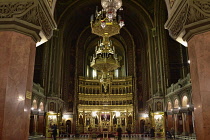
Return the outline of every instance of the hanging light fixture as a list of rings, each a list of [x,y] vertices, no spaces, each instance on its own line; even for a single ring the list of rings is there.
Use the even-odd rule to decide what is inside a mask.
[[[91,60],[90,66],[96,70],[101,71],[102,73],[102,77],[101,75],[100,81],[104,88],[104,92],[107,92],[108,85],[111,83],[111,78],[109,74],[109,72],[114,70],[120,67],[120,65],[118,57],[116,53],[115,52],[115,48],[112,44],[112,43],[109,39],[104,37],[102,42],[99,42],[95,49],[95,54],[93,54],[93,56]]]
[[[106,12],[106,18],[110,19],[108,20],[113,20],[113,18],[116,18],[117,12],[118,9],[121,8],[122,4],[122,0],[101,0],[101,4],[103,8]]]
[[[125,25],[121,14],[118,14],[117,16],[117,12],[119,9],[119,13],[122,13],[123,8],[121,7],[122,5],[122,0],[101,0],[101,4],[103,8],[101,11],[98,11],[98,8],[96,8],[95,18],[92,14],[91,19],[91,23],[92,33],[93,33],[100,36],[105,37],[110,37],[112,36],[120,33],[120,29]]]

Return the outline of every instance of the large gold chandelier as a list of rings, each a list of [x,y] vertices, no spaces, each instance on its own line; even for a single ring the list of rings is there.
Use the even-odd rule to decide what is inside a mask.
[[[111,74],[109,72],[114,70],[120,67],[119,60],[117,56],[117,54],[115,54],[115,49],[110,40],[108,38],[112,36],[120,33],[120,29],[124,26],[124,22],[121,15],[119,14],[117,16],[117,12],[119,9],[119,13],[124,9],[121,8],[122,4],[122,0],[101,0],[101,4],[104,10],[100,11],[96,10],[95,19],[92,15],[91,18],[91,23],[92,33],[93,33],[99,36],[103,37],[103,41],[99,43],[97,47],[96,45],[95,53],[92,58],[90,66],[95,69],[102,72],[102,77],[101,75],[100,81],[104,88],[104,92],[107,92],[108,85],[111,83],[111,78],[109,74]]]

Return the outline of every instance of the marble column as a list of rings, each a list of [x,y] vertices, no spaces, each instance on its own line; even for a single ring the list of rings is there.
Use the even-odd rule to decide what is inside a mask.
[[[188,135],[191,133],[192,133],[191,128],[190,129],[192,121],[191,118],[192,118],[190,113],[189,111],[186,115],[186,131]]]
[[[174,114],[174,126],[175,134],[178,134],[178,122],[179,124],[178,119],[178,115],[176,114]]]
[[[34,134],[36,135],[37,134],[38,124],[37,115],[34,115],[34,127],[35,125],[34,130]]]
[[[38,131],[37,129],[38,134],[40,134],[44,135],[44,116],[40,115],[38,117]]]
[[[195,136],[195,124],[194,111],[192,113],[192,117],[193,129],[193,134],[191,135]]]
[[[196,127],[196,133],[198,140],[208,140],[210,136],[210,120],[209,122],[210,116],[210,87],[210,46],[209,48],[210,40],[210,32],[206,32],[201,34],[193,36],[188,42],[189,57],[191,62],[190,65],[191,73],[193,101],[196,110],[194,110],[195,119]]]
[[[32,87],[33,71],[34,67],[35,51],[36,45],[34,41],[31,37],[12,31],[0,31],[0,43],[1,41],[0,50],[0,57],[1,55],[0,64],[0,68],[1,66],[0,73],[0,114],[0,139],[5,140],[18,140],[16,139],[26,140],[28,136],[29,129],[30,101],[30,97],[26,97],[26,93],[31,94]]]
[[[56,0],[50,3],[53,4],[50,8],[49,4],[49,3],[40,1],[34,0],[1,0],[0,5],[5,10],[0,10],[0,57],[1,55],[0,64],[0,130],[0,140],[27,140],[29,133],[30,112],[33,80],[33,76],[35,56],[36,45],[46,42],[52,35],[52,30],[56,28],[56,24],[53,18],[53,13]]]
[[[182,121],[183,125],[183,130],[182,135],[187,135],[186,128],[186,113],[182,113],[182,119],[183,123]]]
[[[174,129],[174,123],[173,125],[174,121],[172,117],[172,115],[167,115],[167,121],[166,119],[167,125],[166,123],[166,127],[169,131],[173,126]]]

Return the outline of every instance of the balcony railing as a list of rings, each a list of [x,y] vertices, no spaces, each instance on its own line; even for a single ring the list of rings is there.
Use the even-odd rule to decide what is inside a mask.
[[[40,86],[42,85],[34,83],[33,84],[33,90],[32,88],[33,94],[41,95],[39,96],[45,96],[44,93],[44,88]]]
[[[183,78],[184,79],[179,79],[177,83],[173,84],[170,84],[172,85],[168,88],[167,89],[167,95],[171,93],[175,92],[182,89],[183,88],[188,86],[192,84],[191,83],[190,74],[187,74],[187,77]]]

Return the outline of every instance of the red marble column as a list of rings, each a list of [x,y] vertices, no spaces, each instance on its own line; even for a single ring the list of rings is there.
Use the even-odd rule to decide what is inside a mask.
[[[173,122],[174,124],[173,120],[172,115],[168,115],[167,118],[167,124],[169,125],[167,125],[169,132],[173,126]]]
[[[201,34],[196,35],[189,40],[188,43],[189,57],[191,62],[190,65],[191,74],[193,103],[196,109],[194,112],[195,116],[195,122],[196,130],[197,140],[209,140],[210,136],[210,84],[210,32],[206,32]]]
[[[174,126],[175,134],[179,133],[178,132],[178,125],[179,121],[178,116],[177,114],[174,114]]]
[[[37,115],[34,115],[34,131],[33,131],[35,135],[37,134],[38,124],[37,116],[38,117]]]
[[[186,130],[187,134],[189,134],[193,133],[192,128],[192,117],[190,113],[188,112],[186,115]]]
[[[186,113],[182,113],[182,120],[183,124],[182,122],[183,126],[183,130],[182,135],[186,135],[187,134],[186,129]]]
[[[29,130],[29,134],[32,135],[34,130],[34,116],[30,116],[30,123]]]
[[[25,97],[27,91],[31,92],[32,90],[34,64],[35,54],[35,41],[30,37],[16,32],[10,31],[1,31],[0,34],[0,96],[0,140],[27,140],[29,133],[29,126],[30,108],[31,100],[26,98]]]

